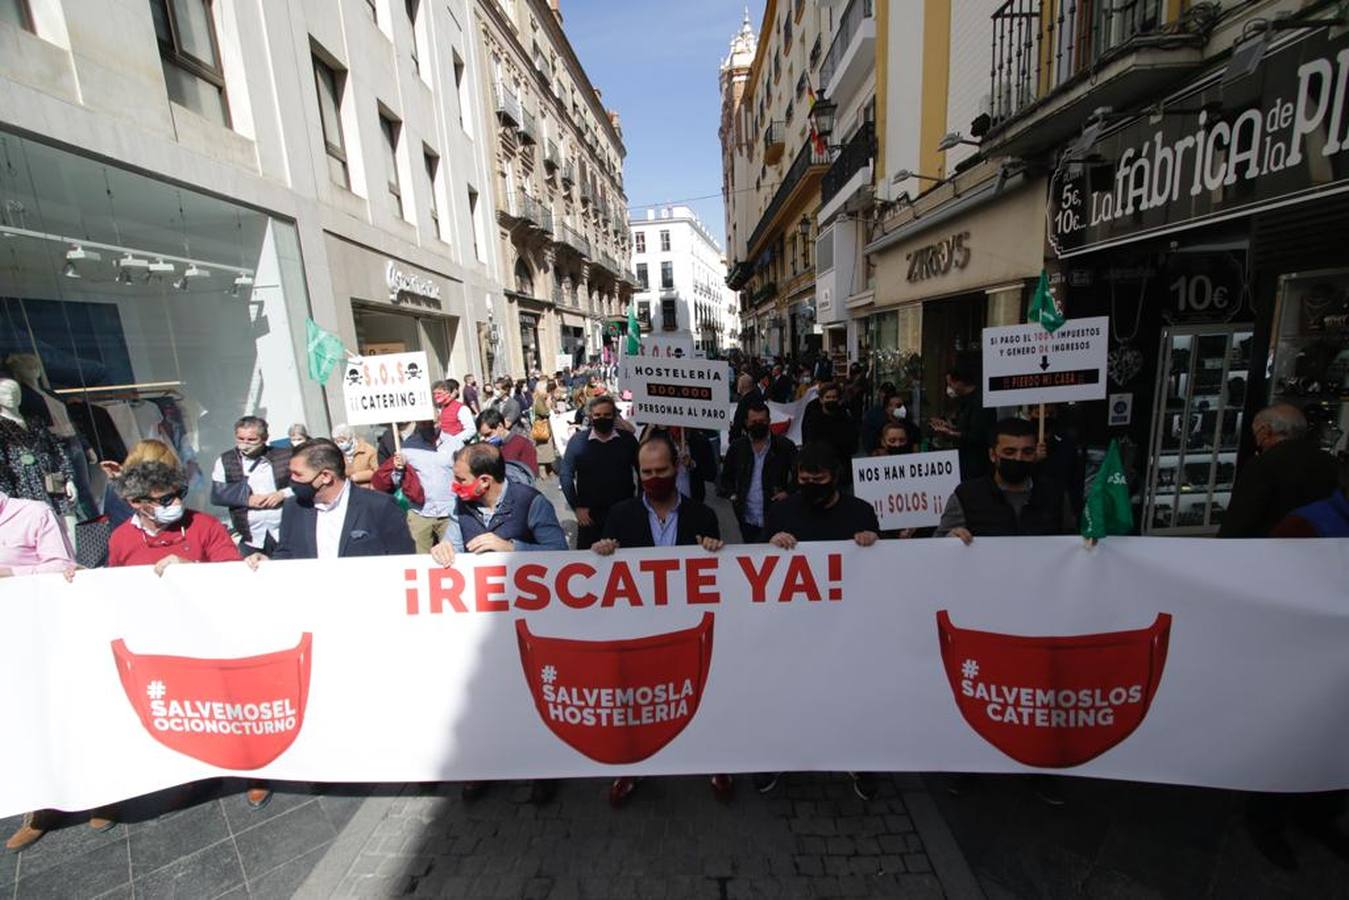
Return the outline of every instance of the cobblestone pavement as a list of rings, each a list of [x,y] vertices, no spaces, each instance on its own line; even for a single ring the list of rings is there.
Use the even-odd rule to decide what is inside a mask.
[[[879,795],[867,802],[856,798],[847,775],[798,774],[786,777],[770,795],[757,795],[748,777],[736,778],[737,797],[725,806],[712,796],[706,777],[656,778],[642,781],[624,809],[615,811],[606,803],[608,781],[592,780],[564,781],[555,802],[538,808],[528,803],[528,785],[499,783],[484,797],[466,804],[456,784],[413,789],[389,803],[358,851],[337,870],[315,873],[305,893],[345,897],[582,898],[710,898],[941,897],[944,893],[901,790],[911,781],[887,776],[879,779]]]

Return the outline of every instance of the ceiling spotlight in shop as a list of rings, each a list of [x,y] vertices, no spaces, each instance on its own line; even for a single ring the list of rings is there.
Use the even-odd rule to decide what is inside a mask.
[[[80,244],[71,244],[65,255],[66,260],[62,274],[68,278],[77,279],[81,277],[77,267],[77,263],[86,262],[96,262],[101,260],[101,253],[84,249]]]
[[[239,296],[241,290],[251,289],[254,282],[250,274],[245,272],[240,274],[234,279],[232,287],[230,291],[230,295],[235,297]]]
[[[78,279],[81,277],[73,261],[67,261],[64,266],[62,274],[67,278]]]
[[[162,277],[171,275],[176,271],[175,266],[171,263],[166,261],[162,258],[158,258],[148,266],[149,275]]]
[[[150,264],[147,259],[141,258],[128,252],[117,261],[118,272],[117,281],[122,284],[131,284],[133,273],[148,277]]]

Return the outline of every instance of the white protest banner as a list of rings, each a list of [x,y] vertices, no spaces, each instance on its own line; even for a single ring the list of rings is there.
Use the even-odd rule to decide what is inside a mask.
[[[1342,714],[1349,681],[1348,540],[1258,541],[1110,538],[1089,551],[1077,537],[885,541],[865,549],[850,542],[803,544],[791,553],[765,546],[636,550],[603,557],[586,552],[464,556],[448,569],[420,557],[278,562],[172,566],[160,577],[143,567],[0,579],[0,684],[0,718],[10,739],[0,743],[0,818],[35,808],[80,810],[202,779],[223,776],[326,782],[473,780],[794,770],[1017,772],[1040,770],[1094,777],[1272,791],[1316,791],[1349,788],[1349,716]]]
[[[373,425],[432,420],[437,417],[431,396],[432,379],[425,351],[352,358],[345,364],[343,382],[346,423],[353,425]]]
[[[626,377],[619,385],[632,394],[632,418],[636,423],[679,426],[718,430],[729,424],[729,371],[725,364],[717,361],[690,359],[660,359],[634,356],[625,358]]]
[[[1109,317],[1070,319],[1051,334],[1038,323],[983,328],[983,406],[990,407],[1106,399]]]
[[[959,452],[951,450],[901,455],[857,458],[853,459],[854,495],[872,504],[883,530],[927,527],[937,525],[946,502],[960,482]]]

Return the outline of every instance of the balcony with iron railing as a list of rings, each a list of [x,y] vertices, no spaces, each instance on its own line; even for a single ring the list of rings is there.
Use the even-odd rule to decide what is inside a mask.
[[[591,244],[582,234],[569,224],[562,223],[555,228],[555,242],[570,248],[579,255],[586,258],[591,256]]]
[[[748,242],[749,256],[754,257],[759,253],[760,245],[770,232],[770,228],[778,214],[787,205],[788,201],[799,196],[802,191],[809,189],[824,172],[829,163],[827,150],[822,153],[817,150],[814,143],[807,138],[801,148],[751,235]]]
[[[513,88],[497,81],[494,85],[494,94],[498,119],[504,124],[519,126],[521,119],[521,107],[519,99]]]
[[[872,0],[851,0],[840,17],[835,35],[821,68],[820,81],[826,96],[836,103],[842,104],[860,88],[868,73],[875,69],[874,51],[876,35],[876,24]]]
[[[520,129],[520,136],[523,143],[533,144],[537,144],[539,134],[536,120],[533,114],[527,109],[522,109],[522,121]]]
[[[766,164],[776,164],[781,158],[785,148],[785,124],[781,121],[770,121],[765,129],[764,138],[764,160]]]
[[[877,147],[874,124],[867,121],[845,145],[821,180],[821,195],[820,220],[824,221],[836,211],[830,205],[836,198],[842,203],[846,203],[850,197],[862,187],[870,185],[870,168],[874,159]]]
[[[593,189],[587,180],[583,180],[581,184],[579,193],[582,205],[588,207],[593,205],[595,195]]]
[[[555,218],[551,209],[544,205],[540,204],[538,224],[539,229],[545,234],[550,235],[554,234],[555,230]]]
[[[1212,16],[1191,14],[1168,18],[1172,5],[1165,0],[1116,0],[1100,3],[1059,0],[1005,0],[992,15],[990,117],[986,148],[998,144],[1009,155],[1055,145],[1075,134],[1095,107],[1122,109],[1167,91],[1203,63],[1203,47],[1215,20]],[[1026,137],[1012,147],[1006,141],[1014,132]]]
[[[544,165],[550,171],[556,171],[560,165],[560,155],[556,143],[551,140],[546,141],[544,156]]]
[[[561,166],[561,181],[565,186],[570,187],[574,185],[576,180],[576,167],[574,162],[570,160],[565,160]]]
[[[510,204],[510,215],[519,221],[538,226],[541,222],[543,209],[540,203],[528,193],[523,191],[518,191],[512,196]]]

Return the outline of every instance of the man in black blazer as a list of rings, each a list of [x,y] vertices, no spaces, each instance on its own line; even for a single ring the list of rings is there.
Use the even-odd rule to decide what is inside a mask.
[[[677,470],[676,466],[677,452],[667,434],[658,433],[644,440],[638,451],[638,462],[642,493],[637,497],[621,501],[611,508],[605,521],[602,539],[591,545],[595,553],[608,556],[620,548],[641,548],[700,545],[705,551],[716,552],[724,547],[716,514],[704,504],[679,494],[676,488]],[[610,804],[617,808],[624,804],[635,788],[637,779],[621,776],[612,783],[609,798]],[[730,775],[711,776],[713,792],[721,801],[729,800],[734,789]]]
[[[284,503],[278,543],[270,558],[276,560],[299,559],[329,559],[412,554],[416,552],[404,514],[392,497],[383,493],[356,488],[345,478],[345,459],[340,449],[329,439],[314,439],[296,450],[289,463],[292,496]],[[256,553],[245,561],[254,569],[267,557]]]

